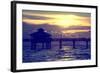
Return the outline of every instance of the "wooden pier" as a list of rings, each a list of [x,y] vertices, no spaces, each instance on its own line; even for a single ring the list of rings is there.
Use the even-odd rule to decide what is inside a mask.
[[[53,42],[53,41],[58,41],[59,42],[59,49],[61,49],[62,48],[63,44],[62,44],[64,42],[72,41],[73,42],[73,48],[75,49],[76,48],[75,46],[76,46],[75,44],[77,41],[85,41],[86,42],[86,48],[88,48],[88,44],[90,42],[90,39],[87,38],[53,38],[53,39],[51,39],[51,42]],[[31,39],[23,39],[24,42],[31,42],[32,41]],[[33,40],[34,41],[34,40]]]

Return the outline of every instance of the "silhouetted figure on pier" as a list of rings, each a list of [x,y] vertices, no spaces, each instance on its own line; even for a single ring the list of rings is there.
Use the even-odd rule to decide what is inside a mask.
[[[39,28],[37,31],[37,32],[32,33],[31,36],[31,49],[36,50],[49,49],[51,48],[51,34],[48,33],[43,30],[45,29]],[[41,44],[40,48],[37,48],[40,46],[37,44]]]

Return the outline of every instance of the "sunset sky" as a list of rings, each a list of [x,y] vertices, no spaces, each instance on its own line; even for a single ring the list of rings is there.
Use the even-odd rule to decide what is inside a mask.
[[[65,33],[70,33],[85,32],[89,32],[90,30],[90,28],[87,28],[91,26],[91,14],[89,13],[84,13],[80,12],[82,13],[76,12],[62,12],[48,11],[42,11],[28,10],[23,10],[22,16],[23,18],[24,19],[22,20],[25,24],[26,23],[30,25],[40,25],[44,24],[51,25],[55,25],[60,27],[64,29],[68,29],[67,30],[63,30],[60,32]]]

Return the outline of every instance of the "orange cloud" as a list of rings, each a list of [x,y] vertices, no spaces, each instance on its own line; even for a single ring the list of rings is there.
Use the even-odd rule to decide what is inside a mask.
[[[66,30],[61,32],[65,34],[67,33],[71,33],[69,34],[73,33],[84,32],[89,32],[91,30]]]

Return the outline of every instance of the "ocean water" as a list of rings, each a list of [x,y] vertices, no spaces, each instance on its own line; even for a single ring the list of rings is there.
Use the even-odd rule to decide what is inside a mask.
[[[52,42],[51,45],[51,49],[39,49],[41,48],[41,44],[36,45],[39,47],[37,49],[39,50],[33,50],[35,49],[32,50],[30,46],[31,46],[30,43],[31,42],[23,42],[23,63],[37,62],[41,62],[56,61],[65,61],[80,60],[86,60],[91,59],[91,46],[89,41],[88,46],[87,48],[86,46],[86,42],[82,41],[76,42],[75,47],[74,49],[73,47],[73,43],[69,41],[70,42],[63,42],[62,44],[62,48],[59,48],[59,42]]]

